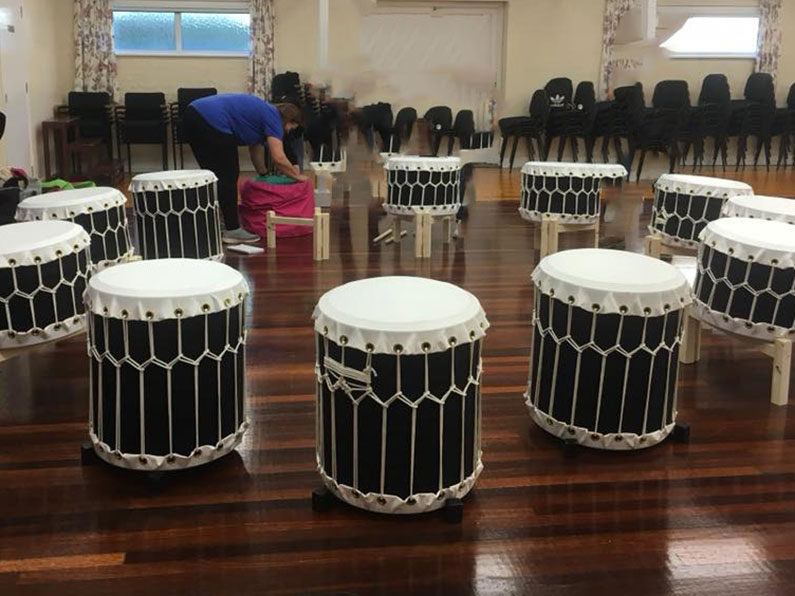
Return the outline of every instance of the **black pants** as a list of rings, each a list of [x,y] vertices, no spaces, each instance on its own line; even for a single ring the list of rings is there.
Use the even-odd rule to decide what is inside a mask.
[[[237,206],[238,193],[237,186],[240,170],[239,166],[238,145],[233,135],[220,132],[211,126],[195,108],[189,106],[185,112],[183,124],[185,137],[189,144],[200,167],[211,171],[218,177],[218,199],[223,216],[226,229],[231,230],[239,228],[239,222]]]

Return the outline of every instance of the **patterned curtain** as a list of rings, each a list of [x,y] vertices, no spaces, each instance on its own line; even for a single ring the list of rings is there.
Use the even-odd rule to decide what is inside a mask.
[[[601,97],[606,98],[609,92],[613,71],[619,65],[612,58],[616,35],[622,17],[634,7],[638,0],[606,0],[603,22],[603,34],[601,60],[599,86]],[[627,62],[624,66],[635,65],[635,61]]]
[[[249,92],[265,99],[269,99],[271,84],[274,74],[275,51],[274,46],[274,15],[273,0],[250,0],[250,50],[248,84]]]
[[[758,52],[756,62],[756,71],[771,74],[775,80],[777,74],[781,50],[782,33],[781,28],[781,14],[782,0],[760,0],[760,24],[758,38]]]
[[[116,59],[113,47],[112,14],[111,0],[74,0],[75,77],[74,88],[80,91],[89,91],[108,92],[114,100],[118,100],[119,93],[117,81],[117,70]]]

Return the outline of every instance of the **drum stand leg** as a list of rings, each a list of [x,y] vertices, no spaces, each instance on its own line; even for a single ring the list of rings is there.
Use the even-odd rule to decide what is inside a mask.
[[[419,213],[415,215],[415,258],[430,258],[431,254],[431,237],[432,215]]]
[[[644,242],[645,246],[644,252],[648,256],[658,259],[661,257],[662,251],[660,238],[656,236],[652,235],[647,235]]]
[[[446,500],[442,510],[442,518],[448,523],[457,524],[461,523],[463,518],[463,503],[461,499],[455,498],[450,498]]]
[[[773,357],[773,369],[771,383],[771,403],[780,406],[787,406],[789,390],[792,362],[792,354],[793,342],[783,339],[777,339],[773,344],[771,349],[764,352]]]
[[[95,465],[101,461],[94,450],[93,445],[89,442],[85,442],[81,444],[80,451],[80,461],[82,466],[88,466]]]
[[[540,258],[542,259],[545,257],[558,251],[558,242],[559,228],[557,220],[546,220],[546,219],[541,222],[541,235]]]
[[[677,421],[671,434],[672,439],[676,442],[686,444],[690,442],[690,438],[691,430],[690,425],[684,422]]]
[[[564,455],[567,459],[571,459],[576,458],[580,451],[580,446],[579,442],[575,439],[571,438],[564,438],[563,441],[564,450]]]
[[[330,490],[324,486],[313,490],[312,493],[312,508],[314,512],[323,513],[328,511],[335,505],[336,498]]]
[[[594,248],[600,248],[600,220],[597,218],[596,222],[593,224],[594,240]]]
[[[680,350],[680,362],[683,364],[692,364],[700,361],[701,343],[701,322],[692,315],[690,307],[685,310],[684,316],[685,318],[684,325],[682,346]]]
[[[444,243],[451,243],[453,236],[454,216],[445,216],[442,220],[443,229],[443,233]]]

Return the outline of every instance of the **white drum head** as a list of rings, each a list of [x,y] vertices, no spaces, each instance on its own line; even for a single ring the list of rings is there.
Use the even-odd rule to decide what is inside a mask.
[[[658,178],[655,188],[665,191],[698,196],[713,196],[725,198],[736,195],[753,195],[753,190],[750,185],[737,181],[710,177],[676,174],[664,174]]]
[[[521,170],[523,174],[538,176],[563,177],[596,178],[622,178],[628,174],[624,166],[616,164],[599,164],[560,162],[531,161],[524,164]]]
[[[795,224],[795,199],[757,195],[751,196],[744,195],[730,198],[724,206],[723,214],[728,217],[737,217],[756,218]]]
[[[19,203],[16,214],[16,219],[20,221],[29,221],[47,219],[65,219],[70,218],[93,211],[102,211],[122,205],[127,201],[124,195],[115,188],[107,187],[90,187],[92,188],[75,189],[48,193],[31,197]]]
[[[242,275],[227,265],[211,261],[192,259],[161,259],[128,263],[101,271],[90,279],[86,295],[87,305],[93,313],[122,319],[126,310],[127,318],[135,320],[156,320],[195,316],[226,310],[241,303],[248,292],[248,287]]]
[[[140,192],[191,188],[209,185],[217,181],[217,178],[214,173],[208,170],[174,170],[172,171],[167,171],[148,173],[136,175],[132,180],[130,184],[129,190],[133,192]]]
[[[747,218],[723,218],[710,223],[702,232],[700,238],[701,242],[721,252],[742,260],[750,260],[767,265],[775,264],[778,268],[788,268],[795,267],[795,231],[791,225],[781,222]]]
[[[339,338],[346,337],[346,345],[365,352],[370,345],[376,353],[395,353],[395,346],[400,346],[403,354],[421,354],[427,349],[432,352],[444,351],[450,348],[451,337],[459,344],[482,338],[489,324],[477,298],[470,293],[452,284],[423,278],[394,276],[364,279],[339,286],[323,295],[317,305],[313,316],[317,332],[327,336],[336,343],[342,343]]]
[[[35,265],[38,260],[45,262],[53,261],[61,255],[67,255],[84,249],[90,245],[90,238],[87,232],[79,225],[68,221],[54,220],[47,221],[36,221],[11,224],[0,227],[0,267]]]
[[[461,161],[459,157],[427,157],[396,155],[388,158],[384,167],[388,170],[427,171],[453,171],[461,169]]]
[[[683,307],[691,302],[689,285],[683,274],[673,266],[660,260],[630,252],[600,249],[579,249],[555,253],[543,259],[534,272],[532,277],[541,292],[552,295],[559,300],[590,311],[598,307],[598,312],[628,314],[640,316],[649,315],[658,316]]]

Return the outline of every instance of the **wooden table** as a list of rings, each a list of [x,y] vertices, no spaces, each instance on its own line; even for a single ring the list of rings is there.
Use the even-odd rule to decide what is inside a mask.
[[[57,171],[62,177],[66,177],[71,170],[70,163],[73,146],[80,142],[79,123],[80,117],[66,115],[59,115],[51,119],[42,121],[42,132],[46,179],[51,179],[52,175],[50,156],[50,135],[53,135],[55,139]],[[70,131],[72,132],[72,142],[69,141]]]

